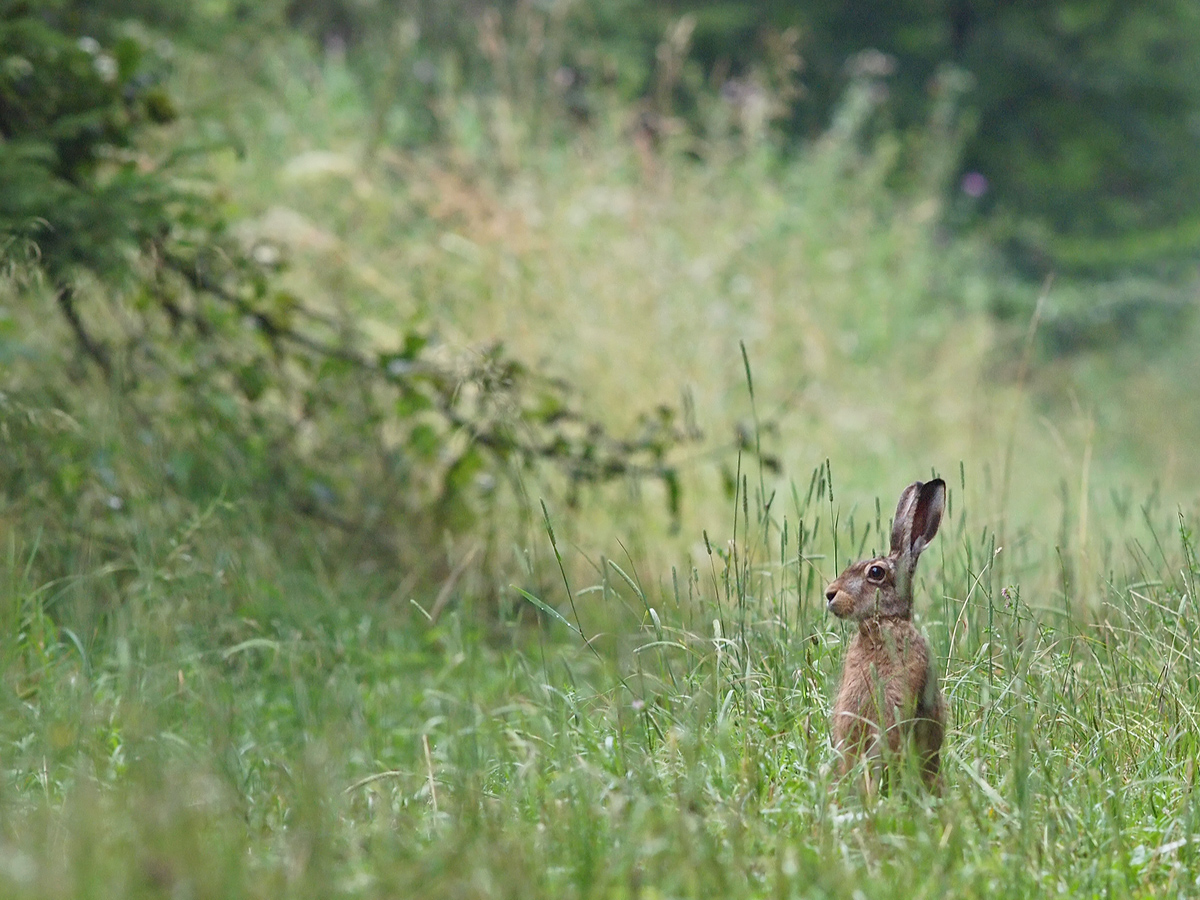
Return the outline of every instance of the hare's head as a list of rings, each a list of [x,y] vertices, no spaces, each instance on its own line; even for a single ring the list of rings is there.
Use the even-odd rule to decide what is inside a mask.
[[[906,488],[900,497],[891,533],[891,548],[888,556],[869,558],[852,564],[827,587],[828,609],[839,617],[860,621],[880,617],[912,618],[912,578],[919,556],[937,533],[945,506],[946,487],[943,480],[935,479],[926,483],[916,482]]]

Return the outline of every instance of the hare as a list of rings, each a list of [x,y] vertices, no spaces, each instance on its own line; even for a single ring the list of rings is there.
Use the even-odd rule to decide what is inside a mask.
[[[927,787],[940,792],[940,751],[945,728],[946,708],[937,680],[936,668],[927,641],[912,623],[912,579],[919,557],[938,531],[945,505],[946,489],[943,479],[935,479],[926,483],[916,482],[905,488],[900,497],[891,534],[891,547],[888,556],[864,559],[849,566],[826,589],[829,610],[840,618],[855,620],[859,625],[848,650],[832,718],[832,737],[845,775],[860,757],[876,760],[887,752],[895,755],[912,739]]]

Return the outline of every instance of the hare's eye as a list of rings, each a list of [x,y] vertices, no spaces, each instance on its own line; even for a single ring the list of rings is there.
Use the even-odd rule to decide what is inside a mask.
[[[869,580],[876,581],[880,581],[884,579],[885,571],[883,567],[877,564],[872,564],[867,571],[867,576]]]

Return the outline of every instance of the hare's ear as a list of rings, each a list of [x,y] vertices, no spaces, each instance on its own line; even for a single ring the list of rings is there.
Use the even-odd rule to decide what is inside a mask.
[[[891,536],[891,555],[897,558],[907,556],[915,558],[925,549],[936,534],[944,511],[946,490],[943,479],[935,479],[927,483],[915,482],[903,490],[898,503]]]
[[[916,501],[911,532],[912,545],[911,550],[913,556],[917,556],[926,548],[938,531],[945,507],[946,491],[945,482],[939,478],[926,483],[921,488]]]

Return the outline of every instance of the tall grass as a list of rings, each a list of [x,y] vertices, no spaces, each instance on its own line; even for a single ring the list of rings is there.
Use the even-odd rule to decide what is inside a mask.
[[[934,646],[951,712],[944,798],[930,797],[913,784],[871,797],[834,778],[826,717],[847,634],[824,616],[821,587],[840,562],[886,542],[888,498],[853,509],[823,468],[771,511],[740,490],[727,531],[708,536],[704,558],[646,583],[621,560],[593,560],[595,578],[525,604],[490,637],[456,611],[432,625],[399,602],[352,594],[360,585],[323,584],[320,573],[295,573],[286,587],[265,580],[249,557],[218,573],[198,566],[181,578],[174,561],[229,525],[217,513],[177,547],[145,561],[146,587],[88,645],[44,617],[53,589],[21,582],[21,557],[36,550],[11,540],[5,662],[3,839],[0,878],[5,896],[387,896],[418,891],[435,896],[822,895],[826,896],[1182,894],[1196,885],[1195,804],[1197,657],[1195,536],[1182,519],[1051,588],[1041,586],[1045,559],[1011,565],[1012,583],[995,582],[995,539],[968,510],[961,481],[952,487],[947,520],[918,577],[918,618]],[[228,593],[240,612],[198,628],[186,610]]]

